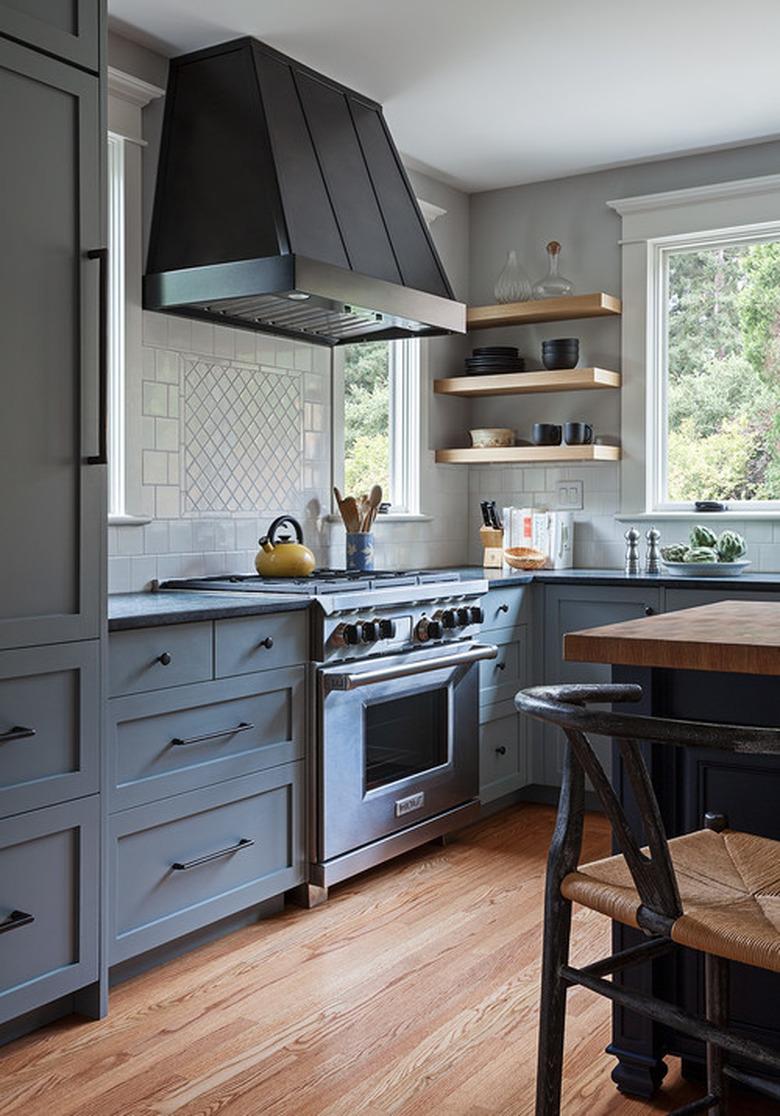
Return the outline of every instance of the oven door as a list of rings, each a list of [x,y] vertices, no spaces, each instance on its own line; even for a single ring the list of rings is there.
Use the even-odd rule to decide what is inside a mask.
[[[318,856],[325,862],[478,797],[478,661],[497,655],[494,646],[463,643],[379,659],[319,669],[320,730],[318,764],[319,793]]]

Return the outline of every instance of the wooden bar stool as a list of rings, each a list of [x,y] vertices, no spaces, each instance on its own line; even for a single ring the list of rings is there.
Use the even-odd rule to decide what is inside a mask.
[[[639,749],[639,741],[780,756],[780,730],[683,721],[587,709],[587,704],[639,701],[642,687],[631,685],[561,685],[522,690],[514,699],[518,710],[561,727],[568,738],[557,819],[547,865],[536,1103],[536,1116],[559,1116],[562,1081],[566,993],[569,985],[581,985],[623,1007],[706,1043],[707,1095],[673,1112],[672,1116],[685,1116],[706,1111],[711,1116],[727,1116],[727,1081],[735,1080],[780,1101],[780,1085],[758,1075],[762,1066],[780,1075],[780,1053],[728,1030],[728,961],[735,961],[780,973],[780,842],[728,830],[725,819],[710,816],[704,830],[667,840],[653,788]],[[679,945],[704,953],[706,1018],[697,1017],[654,997],[624,988],[604,977],[665,955]],[[578,970],[568,964],[572,901],[645,932],[648,941]],[[616,738],[642,820],[647,847],[642,849],[587,737],[588,732]],[[587,775],[609,820],[620,855],[579,866],[584,814],[584,782]],[[727,1054],[737,1054],[757,1065],[756,1074],[728,1064]]]

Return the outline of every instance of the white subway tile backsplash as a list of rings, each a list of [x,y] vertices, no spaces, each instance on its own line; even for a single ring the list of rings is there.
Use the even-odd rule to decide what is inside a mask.
[[[294,366],[297,370],[304,371],[310,371],[312,366],[312,355],[310,346],[299,344],[295,344],[294,349]]]
[[[156,376],[157,380],[165,383],[178,384],[180,377],[180,353],[167,349],[159,349],[156,353]]]
[[[144,484],[149,485],[168,484],[168,455],[164,452],[153,450],[143,450],[142,457],[142,475]]]
[[[256,335],[253,331],[239,329],[234,331],[235,356],[236,360],[250,364],[256,363]]]
[[[215,356],[231,359],[235,358],[235,331],[228,327],[214,326],[214,339],[213,352]]]
[[[157,555],[169,553],[169,523],[164,520],[155,520],[143,527],[144,539],[144,550],[147,555]]]
[[[178,487],[172,486],[157,486],[155,490],[155,517],[166,519],[177,518],[180,513],[180,491]]]
[[[179,352],[188,352],[192,350],[192,321],[188,319],[171,316],[168,319],[168,344],[170,348]]]
[[[110,593],[119,593],[131,591],[130,562],[130,557],[124,557],[116,556],[108,558],[108,588]]]
[[[168,344],[168,319],[163,315],[145,311],[143,315],[143,339],[144,345],[154,348],[166,348]]]
[[[149,583],[158,576],[158,561],[157,556],[131,557],[131,582],[134,588],[144,588],[148,587]]]
[[[178,418],[180,413],[180,398],[178,385],[169,385],[167,390],[168,394],[167,407],[168,405],[168,416],[172,418]]]
[[[168,389],[165,384],[149,381],[144,381],[142,391],[142,404],[143,414],[147,416],[168,416]]]
[[[211,323],[196,321],[191,321],[191,343],[193,351],[206,355],[213,355],[214,351],[214,334],[215,328]]]
[[[177,420],[165,418],[157,418],[155,421],[155,445],[157,449],[172,452],[177,452],[179,447],[179,424]]]
[[[168,526],[169,538],[169,548],[172,553],[190,552],[193,548],[193,525],[191,520],[175,520],[170,522]]]

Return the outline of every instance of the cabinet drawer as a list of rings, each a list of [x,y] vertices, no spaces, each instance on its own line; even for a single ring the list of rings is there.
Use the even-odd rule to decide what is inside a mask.
[[[0,1022],[4,1022],[97,980],[98,914],[97,906],[99,823],[98,797],[94,796],[24,814],[0,822]]]
[[[524,625],[513,631],[497,630],[492,633],[491,641],[495,643],[499,651],[495,659],[480,662],[480,703],[484,705],[504,701],[513,700],[516,693],[525,685],[528,675],[526,661],[527,650],[526,629]]]
[[[110,702],[110,746],[112,781],[111,810],[123,809],[199,787],[302,758],[304,745],[305,668],[295,667],[159,692],[114,699]]]
[[[0,652],[0,817],[96,792],[98,788],[99,644],[90,642]]]
[[[114,814],[111,823],[111,890],[112,934],[111,963],[117,963],[285,891],[303,880],[302,763],[295,763]]]
[[[483,634],[498,628],[514,627],[525,619],[528,588],[520,586],[503,589],[490,589],[481,600],[485,618],[481,629]]]
[[[109,640],[109,661],[110,695],[114,696],[156,690],[209,680],[213,677],[212,626],[210,621],[123,631],[112,633]]]
[[[300,611],[217,621],[215,625],[215,656],[217,677],[233,676],[285,666],[304,663],[308,657],[308,612]]]
[[[480,797],[484,803],[511,791],[523,783],[520,777],[521,768],[519,720],[517,714],[512,714],[490,721],[480,726]]]

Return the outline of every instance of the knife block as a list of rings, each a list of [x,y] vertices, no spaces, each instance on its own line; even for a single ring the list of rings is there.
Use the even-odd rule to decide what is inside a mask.
[[[503,564],[503,530],[482,526],[480,530],[480,538],[483,548],[483,568],[501,568]]]

